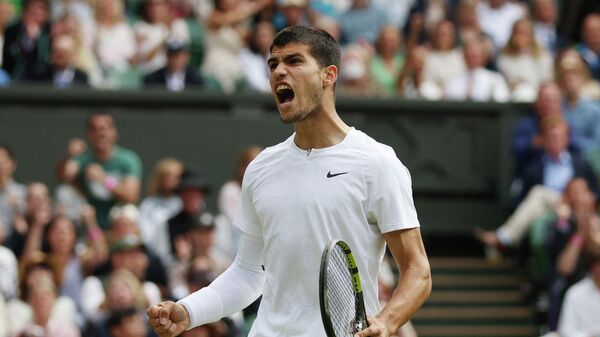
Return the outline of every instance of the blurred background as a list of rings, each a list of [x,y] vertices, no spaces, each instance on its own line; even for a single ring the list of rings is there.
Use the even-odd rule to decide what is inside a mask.
[[[176,300],[207,285],[233,261],[239,232],[234,225],[244,168],[263,148],[287,139],[294,129],[281,124],[270,90],[266,61],[273,36],[287,25],[312,25],[328,31],[342,46],[341,70],[336,89],[338,113],[350,125],[393,147],[412,175],[414,197],[433,273],[433,293],[425,305],[396,336],[600,336],[600,217],[598,211],[600,165],[600,0],[585,0],[0,0],[0,316],[0,336],[79,336],[132,337],[153,336],[146,323],[145,307],[166,299]],[[219,322],[185,332],[183,336],[246,337],[260,301],[249,308]],[[380,300],[385,303],[400,276],[386,257],[380,279]]]

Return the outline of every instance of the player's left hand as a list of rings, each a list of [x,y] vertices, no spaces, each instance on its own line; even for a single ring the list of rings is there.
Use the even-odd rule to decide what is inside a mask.
[[[389,337],[391,334],[388,327],[382,320],[375,317],[366,317],[369,323],[369,327],[355,334],[355,337]]]

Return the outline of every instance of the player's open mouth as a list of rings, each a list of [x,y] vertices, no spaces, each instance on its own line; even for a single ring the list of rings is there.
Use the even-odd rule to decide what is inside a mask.
[[[293,90],[289,85],[285,84],[281,84],[277,87],[276,92],[277,98],[280,105],[283,105],[290,102],[294,99],[295,95]]]

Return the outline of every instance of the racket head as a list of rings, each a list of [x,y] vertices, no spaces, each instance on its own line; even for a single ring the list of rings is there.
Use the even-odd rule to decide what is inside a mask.
[[[364,329],[368,326],[360,277],[357,265],[349,247],[343,240],[331,240],[324,249],[321,260],[319,280],[319,295],[321,316],[326,333],[328,337],[351,337],[357,332]]]

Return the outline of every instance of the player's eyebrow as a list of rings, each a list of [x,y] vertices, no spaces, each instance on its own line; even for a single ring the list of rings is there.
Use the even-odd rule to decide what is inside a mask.
[[[287,55],[283,56],[282,58],[274,57],[270,57],[267,62],[270,66],[273,63],[279,62],[280,58],[281,59],[285,62],[297,57],[302,58],[304,58],[303,57],[302,53],[301,53],[297,52],[299,53],[294,53]]]

